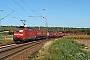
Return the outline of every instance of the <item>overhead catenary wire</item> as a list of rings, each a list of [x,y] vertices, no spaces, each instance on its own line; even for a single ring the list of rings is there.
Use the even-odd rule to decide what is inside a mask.
[[[4,6],[5,7],[6,7],[11,10],[19,14],[20,15],[25,17],[26,16],[20,13],[15,10],[14,10],[11,8],[5,5],[0,2],[0,4]]]
[[[24,17],[28,17],[24,15],[11,8],[4,4],[0,2],[1,5],[11,10]],[[12,16],[11,17],[19,20],[21,20],[21,19],[11,15],[8,16]],[[8,13],[4,12],[3,13],[8,15]],[[30,22],[30,24],[31,24],[31,23]]]
[[[12,17],[12,18],[16,18],[16,19],[20,20],[20,19],[16,17],[9,14],[9,15],[8,14],[9,13],[3,12],[5,14],[7,14],[7,15]]]
[[[23,9],[26,13],[30,15],[22,6],[19,5],[21,4],[19,4],[14,0],[13,0],[16,4]]]
[[[6,7],[11,10],[13,11],[10,13],[9,14],[3,11],[3,13],[7,14],[8,15],[2,18],[2,19],[6,18],[8,16],[14,17],[10,15],[14,12],[16,12],[21,15],[23,14],[21,14],[7,6],[3,5],[5,4],[0,3],[2,5]],[[15,17],[15,18],[21,20],[19,18]]]
[[[41,14],[37,13],[36,11],[31,9],[23,0],[20,0],[26,5],[27,5],[28,8],[35,13],[39,15],[39,17],[43,17],[44,18]]]
[[[1,19],[4,19],[14,12],[13,10],[12,12],[8,14],[4,17]]]
[[[31,15],[28,13],[30,12],[28,12],[19,4],[14,0],[13,0],[21,9],[25,11],[28,15],[36,20],[37,20],[37,23],[38,21],[40,20],[38,20]],[[39,22],[40,23],[42,21]]]
[[[10,16],[13,18],[20,20],[20,18],[18,18],[14,16],[13,17],[10,13],[9,17]],[[7,15],[9,14],[5,12],[4,12],[3,13]],[[31,24],[34,24],[30,22],[28,22]]]
[[[13,11],[22,16],[27,17],[27,16],[22,14],[19,12],[18,12],[15,10],[9,7],[7,6],[9,5],[6,5],[0,2],[1,5]],[[12,15],[5,12],[2,12],[8,15],[6,17],[9,16],[13,17],[11,18],[17,18],[15,19],[21,20],[18,16],[18,18],[14,16],[12,16]],[[35,18],[28,13],[30,16],[36,20],[37,20],[37,22],[41,23],[43,21],[40,21]],[[24,9],[24,8],[23,7],[23,9]],[[30,22],[30,24],[31,24],[31,23]],[[4,17],[4,18],[5,18],[5,17]]]
[[[40,16],[28,16],[30,17],[34,17],[32,18],[36,17],[40,17],[45,18],[43,16],[34,10],[33,10],[22,0],[21,0],[29,9],[38,15]],[[44,23],[41,21],[40,21],[40,22]],[[36,20],[37,20],[37,19],[36,18]],[[38,19],[38,21],[39,21],[39,20]]]
[[[27,5],[28,8],[35,13],[39,15],[40,16],[30,16],[33,17],[40,17],[44,18],[46,23],[45,22],[46,27],[48,27],[47,16],[47,10],[46,9],[42,9],[46,11],[46,17],[45,17],[38,13],[34,10],[33,10],[22,0],[21,1],[26,5]]]

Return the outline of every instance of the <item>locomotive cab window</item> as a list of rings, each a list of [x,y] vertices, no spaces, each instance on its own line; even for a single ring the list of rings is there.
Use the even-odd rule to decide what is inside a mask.
[[[19,32],[23,32],[23,30],[19,30]]]
[[[23,32],[23,30],[15,30],[15,32]]]

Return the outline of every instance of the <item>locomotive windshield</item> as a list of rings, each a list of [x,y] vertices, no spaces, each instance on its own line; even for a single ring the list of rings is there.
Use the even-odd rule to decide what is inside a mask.
[[[15,32],[23,32],[23,30],[15,30]]]

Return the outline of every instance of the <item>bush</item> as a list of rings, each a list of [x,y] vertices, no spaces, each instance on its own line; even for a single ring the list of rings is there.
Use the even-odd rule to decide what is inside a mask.
[[[10,35],[13,35],[14,32],[10,32],[10,30],[8,34]]]

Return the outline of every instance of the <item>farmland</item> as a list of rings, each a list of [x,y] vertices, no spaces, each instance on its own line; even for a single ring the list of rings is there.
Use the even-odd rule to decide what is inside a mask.
[[[11,35],[4,36],[6,35],[0,35],[0,46],[8,44],[14,43],[13,38],[13,36]]]
[[[47,50],[45,46],[44,50],[43,48],[38,52],[40,53],[36,53],[38,54],[33,58],[37,60],[39,60],[37,59],[44,60],[89,60],[90,58],[90,48],[89,50],[90,46],[90,43],[89,45],[90,39],[89,38],[90,36],[78,36],[80,37],[76,36],[78,37],[74,36],[70,36],[70,37],[59,38],[61,39],[57,40],[53,43],[51,45]]]

